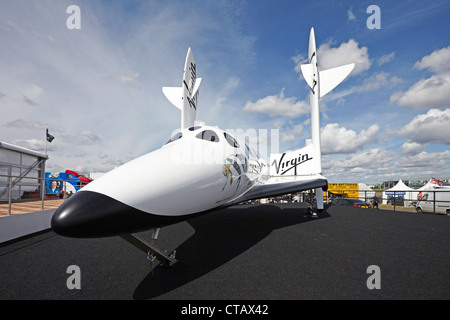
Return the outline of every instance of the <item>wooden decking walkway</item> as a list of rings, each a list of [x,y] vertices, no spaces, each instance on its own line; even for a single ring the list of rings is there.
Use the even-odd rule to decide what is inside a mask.
[[[44,207],[42,207],[42,200],[22,202],[12,203],[11,208],[11,215],[14,215],[27,213],[46,210],[58,208],[64,201],[63,199],[44,199]],[[9,215],[9,203],[0,204],[0,218]]]

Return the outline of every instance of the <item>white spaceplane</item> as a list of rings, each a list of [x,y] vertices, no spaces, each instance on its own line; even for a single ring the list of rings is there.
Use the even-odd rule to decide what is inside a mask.
[[[197,111],[199,88],[202,79],[197,77],[197,67],[190,47],[187,53],[181,87],[165,87],[161,90],[171,103],[181,110],[181,130],[172,136],[161,148],[133,160],[109,172],[85,186],[61,205],[53,215],[51,225],[54,231],[63,236],[84,238],[114,236],[119,236],[168,265],[173,265],[177,261],[134,233],[152,228],[156,239],[159,228],[239,203],[244,201],[315,189],[317,210],[323,209],[323,190],[327,189],[328,182],[322,175],[319,112],[319,99],[329,92],[345,79],[353,69],[354,64],[347,65],[322,71],[318,70],[314,31],[312,27],[309,42],[309,63],[301,66],[303,76],[310,88],[311,120],[312,139],[310,144],[301,149],[279,154],[271,154],[269,164],[244,142],[216,127],[194,125]]]

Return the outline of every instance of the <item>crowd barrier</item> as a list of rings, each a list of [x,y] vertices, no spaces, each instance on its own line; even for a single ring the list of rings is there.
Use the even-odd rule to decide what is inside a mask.
[[[417,212],[450,214],[450,187],[443,187],[439,188],[433,188],[421,190],[407,190],[385,191],[363,190],[351,190],[347,189],[343,190],[335,190],[327,192],[327,195],[323,197],[327,203],[331,197],[347,197],[356,198],[362,200],[368,204],[372,204],[374,196],[377,195],[379,205],[380,204],[392,206],[394,211],[398,208],[415,208]]]
[[[6,211],[8,215],[14,214],[13,209],[13,204],[26,203],[32,203],[34,204],[33,208],[39,207],[40,210],[45,210],[45,202],[52,200],[65,200],[81,186],[73,186],[73,180],[58,179],[34,177],[25,176],[27,177],[4,175],[0,175],[0,204],[3,208],[7,205]],[[40,206],[36,206],[36,203],[40,203]]]
[[[324,192],[324,199],[327,204],[332,197],[343,197],[356,198],[362,200],[367,204],[371,204],[375,195],[377,196],[379,204],[391,205],[394,211],[400,207],[416,208],[417,212],[422,212],[450,214],[450,187],[421,190],[410,190],[382,191],[351,189],[335,190]],[[12,204],[21,202],[32,201],[39,201],[41,204],[41,210],[45,210],[45,201],[57,199],[67,199],[72,193],[77,191],[83,185],[73,185],[74,181],[72,180],[46,178],[24,177],[4,175],[0,175],[0,204],[8,204],[7,214],[12,215]]]

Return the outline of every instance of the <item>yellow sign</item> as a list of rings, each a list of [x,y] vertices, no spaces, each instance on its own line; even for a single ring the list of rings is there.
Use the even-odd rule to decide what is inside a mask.
[[[332,196],[330,195],[333,194],[346,197],[347,198],[358,198],[359,192],[359,184],[357,183],[329,183],[328,186],[328,191],[324,192],[324,199],[328,199],[328,196]]]

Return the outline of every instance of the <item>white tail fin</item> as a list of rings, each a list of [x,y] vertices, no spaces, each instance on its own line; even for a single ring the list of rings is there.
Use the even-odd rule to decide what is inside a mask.
[[[302,73],[311,90],[310,96],[311,112],[311,127],[312,143],[314,147],[314,156],[320,163],[319,165],[321,173],[321,152],[320,127],[319,98],[324,96],[332,90],[347,77],[354,68],[354,64],[350,64],[322,71],[319,72],[317,62],[317,55],[314,29],[311,27],[308,52],[309,64],[301,66]]]
[[[311,90],[310,96],[311,112],[311,129],[312,143],[301,149],[281,154],[271,154],[270,163],[270,174],[273,176],[310,175],[322,173],[321,156],[320,126],[319,109],[319,98],[324,96],[332,90],[347,77],[354,68],[354,64],[346,65],[318,72],[316,47],[314,29],[311,28],[308,53],[309,63],[301,65],[302,74],[304,78]]]
[[[201,78],[197,78],[197,74],[196,65],[191,48],[189,48],[186,57],[182,85],[181,87],[163,87],[162,90],[167,99],[176,107],[181,110],[181,129],[187,128],[193,126],[195,121],[198,97],[199,92],[198,90],[201,82]]]

